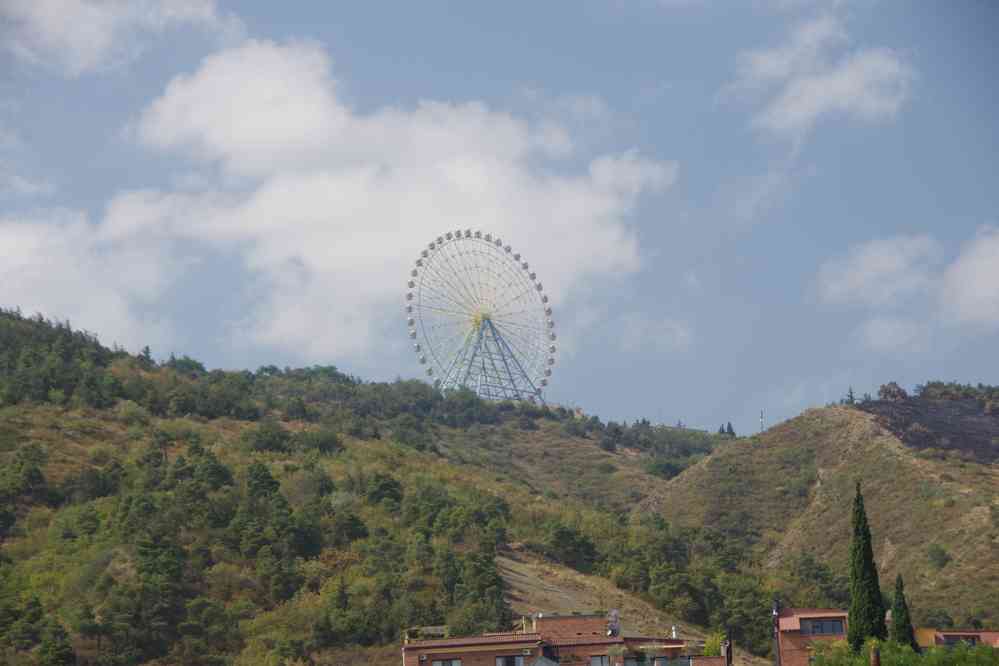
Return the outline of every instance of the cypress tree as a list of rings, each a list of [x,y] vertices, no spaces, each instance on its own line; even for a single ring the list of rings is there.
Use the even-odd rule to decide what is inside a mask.
[[[890,631],[890,639],[898,644],[911,646],[914,650],[918,648],[915,639],[908,606],[904,591],[904,583],[900,573],[896,579],[892,608],[892,623]]]
[[[853,534],[850,550],[850,592],[851,600],[848,618],[848,641],[854,651],[858,651],[868,637],[886,638],[885,611],[881,594],[876,566],[874,559],[870,532],[859,482],[857,482],[852,518]]]

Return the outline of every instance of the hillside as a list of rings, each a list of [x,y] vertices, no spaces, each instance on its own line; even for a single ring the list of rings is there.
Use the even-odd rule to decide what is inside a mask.
[[[527,405],[485,403],[466,391],[443,397],[421,382],[366,383],[329,367],[216,372],[185,356],[157,364],[147,350],[136,356],[103,347],[94,336],[14,310],[0,315],[0,662],[35,663],[41,654],[73,655],[87,663],[259,664],[298,661],[317,663],[370,662],[396,652],[403,627],[447,622],[456,634],[503,629],[516,617],[498,562],[512,543],[581,571],[613,578],[618,585],[661,605],[669,574],[697,571],[705,580],[732,576],[689,550],[699,533],[674,534],[662,520],[620,520],[625,511],[655,479],[641,470],[647,462],[660,474],[676,474],[721,441],[712,436],[655,428],[646,423],[624,426]],[[520,459],[531,449],[557,457],[557,463],[535,469]],[[725,604],[700,616],[704,624],[724,621]],[[756,651],[767,647],[752,630],[745,635]]]
[[[812,409],[757,436],[724,447],[664,486],[662,497],[649,500],[645,508],[654,508],[679,525],[719,525],[730,537],[748,545],[774,581],[787,580],[793,560],[805,552],[828,564],[831,571],[845,574],[849,540],[849,507],[856,481],[862,481],[884,591],[901,571],[917,623],[946,611],[957,623],[999,624],[999,466],[977,462],[962,455],[940,455],[940,450],[921,450],[908,445],[882,425],[881,407],[874,405],[870,413],[846,406]],[[922,405],[910,400],[909,411],[934,415],[942,412],[940,404]],[[947,432],[954,447],[963,435],[959,421],[951,421]]]
[[[812,410],[755,438],[739,439],[636,422],[630,425],[580,417],[565,409],[482,401],[468,391],[442,396],[421,382],[367,383],[331,367],[212,372],[188,356],[157,363],[147,349],[137,356],[103,347],[96,338],[61,324],[0,311],[0,663],[33,664],[42,654],[76,654],[83,664],[328,664],[393,662],[404,627],[448,623],[455,634],[501,630],[523,612],[619,606],[627,625],[664,631],[675,624],[693,638],[726,626],[744,658],[770,650],[770,603],[774,592],[798,603],[837,603],[843,596],[849,505],[855,478],[862,477],[879,560],[886,576],[902,570],[917,619],[944,608],[957,620],[996,622],[997,467],[968,456],[911,448],[880,424],[884,417],[845,407]]]

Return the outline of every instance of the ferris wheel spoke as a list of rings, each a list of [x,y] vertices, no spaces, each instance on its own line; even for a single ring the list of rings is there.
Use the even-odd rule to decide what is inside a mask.
[[[437,352],[433,355],[438,364],[438,370],[444,373],[453,365],[460,351],[460,341],[470,333],[466,330],[461,331],[457,331],[449,335],[431,339]]]
[[[460,243],[455,243],[451,245],[455,253],[453,257],[455,265],[461,268],[464,278],[464,283],[474,298],[476,305],[481,307],[482,301],[482,296],[477,283],[474,277],[476,272],[469,267],[470,260],[474,260],[474,257],[467,257],[466,253],[462,252]]]
[[[465,333],[465,339],[461,346],[450,360],[449,366],[445,371],[442,380],[445,384],[452,381],[452,375],[459,373],[467,356],[471,340],[475,333],[472,329]]]
[[[454,310],[425,304],[421,304],[422,309],[428,310],[445,315],[455,317],[460,317],[466,320],[470,315],[466,312],[461,312]]]
[[[450,260],[450,255],[446,249],[448,245],[442,245],[435,254],[431,256],[432,261],[428,262],[428,267],[436,278],[454,292],[454,297],[464,303],[465,307],[471,310],[478,309],[480,299],[474,291],[469,281],[460,274],[455,266]]]
[[[503,319],[493,318],[493,322],[501,326],[505,329],[509,327],[515,331],[526,335],[530,335],[537,338],[547,338],[547,328],[539,323],[522,323],[507,319]]]
[[[421,280],[421,285],[425,285],[436,294],[450,301],[462,309],[472,312],[476,307],[474,299],[470,299],[467,293],[465,293],[451,282],[450,278],[444,274],[436,267],[428,266],[424,275],[424,279]]]
[[[493,309],[496,311],[500,311],[501,312],[504,308],[530,293],[536,287],[532,286],[525,289],[523,291],[512,298],[506,301],[500,306]]]
[[[425,287],[433,298],[441,302],[445,301],[449,302],[459,310],[467,312],[470,317],[473,313],[475,308],[471,308],[466,304],[460,301],[445,291],[436,286],[432,285],[429,281],[423,280],[420,284],[421,289]]]
[[[500,329],[504,337],[511,346],[517,348],[515,349],[526,361],[527,359],[533,367],[537,358],[543,358],[544,354],[543,348],[536,347],[535,344],[512,331]],[[527,349],[527,353],[523,352]]]
[[[479,306],[480,300],[472,290],[469,281],[463,278],[448,249],[453,244],[449,242],[439,248],[439,254],[447,265],[448,275],[450,278],[449,283],[452,281],[459,286],[465,298],[469,300],[473,306]]]

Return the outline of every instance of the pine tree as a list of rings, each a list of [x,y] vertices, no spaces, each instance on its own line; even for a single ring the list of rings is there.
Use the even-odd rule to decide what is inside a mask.
[[[851,600],[848,618],[848,641],[854,651],[858,651],[868,637],[886,638],[885,611],[881,594],[876,566],[874,559],[870,532],[859,481],[856,487],[852,518],[853,534],[850,550],[850,592]]]
[[[914,650],[918,648],[915,639],[908,606],[904,591],[904,583],[900,573],[896,579],[892,608],[892,622],[890,630],[890,639],[901,645],[910,645]]]
[[[726,434],[731,437],[735,437],[737,435],[736,434],[731,423],[732,422],[728,422],[726,428]]]
[[[847,394],[845,400],[845,404],[852,405],[856,403],[855,395],[853,391],[852,386],[850,386]]]

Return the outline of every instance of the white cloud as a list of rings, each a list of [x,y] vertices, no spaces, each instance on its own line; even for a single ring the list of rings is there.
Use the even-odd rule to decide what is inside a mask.
[[[905,297],[918,292],[929,290],[933,285],[933,271],[940,254],[939,244],[932,238],[926,235],[915,235],[870,241],[853,247],[846,256],[826,262],[820,269],[818,276],[818,289],[822,300],[831,303],[882,306],[895,304]]]
[[[403,343],[402,299],[408,270],[425,243],[448,229],[488,229],[513,244],[535,267],[554,303],[559,320],[569,307],[586,308],[590,283],[629,274],[639,268],[638,240],[626,220],[641,195],[668,187],[675,177],[676,164],[646,159],[633,152],[598,156],[581,170],[564,161],[569,133],[553,141],[550,128],[475,102],[455,103],[424,101],[412,108],[389,107],[359,114],[340,99],[327,55],[313,43],[248,42],[206,58],[194,74],[176,77],[135,122],[135,136],[147,146],[185,156],[200,173],[218,166],[223,180],[194,190],[125,192],[112,199],[93,241],[117,249],[104,255],[106,270],[132,270],[118,265],[119,258],[155,246],[161,253],[148,259],[160,267],[146,276],[144,297],[156,299],[166,291],[182,255],[174,244],[222,252],[243,261],[254,305],[244,321],[230,322],[233,345],[271,347],[301,360],[359,358]],[[50,264],[41,250],[27,255],[36,265]]]
[[[843,49],[850,40],[841,22],[832,15],[824,15],[797,26],[787,43],[779,47],[744,52],[738,56],[738,79],[727,90],[731,93],[752,93],[765,96],[764,107],[753,117],[753,125],[761,129],[799,140],[824,116],[836,113],[865,121],[875,121],[893,117],[907,99],[915,73],[899,54],[888,48]]]
[[[238,38],[243,32],[242,24],[236,17],[219,13],[214,0],[4,0],[0,5],[0,19],[7,26],[0,31],[7,49],[23,60],[52,67],[73,77],[132,60],[141,50],[143,37],[175,27],[187,25],[201,28],[225,40]]]
[[[145,344],[157,345],[169,336],[169,326],[165,322],[137,314],[139,307],[162,292],[168,274],[175,266],[152,244],[134,243],[124,248],[104,240],[96,227],[88,223],[81,213],[63,210],[52,210],[30,216],[0,218],[0,284],[4,284],[4,293],[16,296],[16,302],[6,305],[19,305],[27,314],[38,312],[70,321],[76,326],[100,332],[102,340],[136,350]]]
[[[946,314],[961,323],[984,326],[992,328],[999,327],[999,227],[986,227],[980,231],[976,238],[966,244],[955,261],[949,265],[944,273],[940,292],[942,308]]]
[[[693,329],[687,321],[671,318],[654,318],[640,312],[633,312],[621,316],[617,325],[619,349],[626,353],[647,352],[651,351],[662,354],[675,354],[687,351],[693,343],[694,338]]]
[[[901,317],[885,316],[883,317],[874,317],[864,322],[855,333],[855,339],[864,348],[877,353],[898,354],[918,353],[927,350],[929,345],[929,331],[926,325],[916,321]]]

